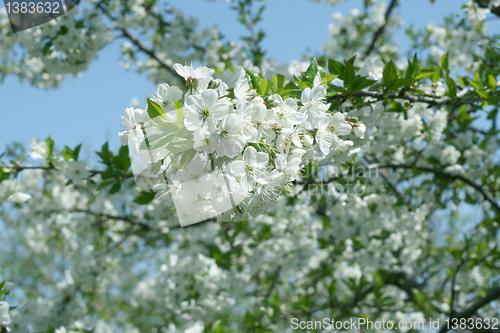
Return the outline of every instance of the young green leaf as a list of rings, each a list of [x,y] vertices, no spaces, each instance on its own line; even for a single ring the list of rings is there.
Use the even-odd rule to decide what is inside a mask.
[[[456,97],[457,90],[455,82],[448,76],[446,78],[446,83],[449,90],[448,93],[449,97],[453,97],[452,98]]]
[[[354,62],[348,61],[345,64],[344,68],[343,77],[344,84],[347,89],[352,90],[355,76],[355,71],[353,63]]]
[[[448,52],[445,54],[444,54],[441,60],[441,66],[442,68],[445,72],[446,76],[449,76],[449,62],[448,58],[449,54]]]
[[[49,160],[50,160],[54,150],[54,142],[50,136],[48,136],[45,141],[47,149],[47,156]]]
[[[262,78],[259,74],[253,71],[246,69],[245,68],[246,73],[248,76],[250,80],[250,84],[251,84],[253,89],[254,89],[259,93],[261,93],[260,82]]]
[[[277,74],[272,77],[275,89],[277,90],[283,88],[285,81],[285,76],[281,74]]]
[[[416,76],[415,75],[415,80],[419,80],[423,78],[431,76],[436,73],[440,73],[435,69],[431,69],[433,68],[429,69],[426,69],[420,70]]]
[[[114,183],[111,187],[109,191],[109,194],[114,194],[118,192],[121,188],[121,183],[122,182],[118,181]]]
[[[391,90],[393,85],[395,84],[398,79],[398,72],[397,68],[393,62],[392,59],[385,67],[383,71],[383,85],[386,91],[387,91]]]
[[[343,76],[344,70],[344,66],[341,62],[331,59],[329,59],[328,62],[328,69],[331,75],[332,74],[342,76]]]
[[[175,107],[177,119],[177,124],[179,127],[183,126],[184,120],[184,111],[183,106],[181,101],[180,100],[175,102]]]
[[[150,203],[155,197],[155,193],[152,191],[141,191],[141,192],[133,201],[133,202],[144,205]]]
[[[148,103],[148,106],[147,111],[151,119],[155,119],[157,117],[165,115],[165,113],[162,108],[158,104],[154,102],[149,98],[147,99]],[[162,117],[167,119],[169,119],[166,117]]]

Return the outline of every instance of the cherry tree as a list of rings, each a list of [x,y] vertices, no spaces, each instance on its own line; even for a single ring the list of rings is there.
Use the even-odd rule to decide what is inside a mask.
[[[361,9],[353,9],[349,15],[335,14],[329,29],[331,37],[322,50],[287,64],[277,64],[261,47],[266,33],[259,28],[266,2],[254,0],[228,0],[248,32],[240,44],[223,40],[217,28],[203,29],[172,6],[155,1],[84,0],[68,14],[35,28],[12,34],[5,11],[0,12],[1,77],[16,76],[40,88],[58,88],[65,79],[85,71],[104,47],[121,42],[122,67],[139,71],[158,86],[149,98],[119,114],[121,149],[112,152],[106,142],[97,153],[97,165],[81,159],[80,148],[34,138],[29,148],[10,144],[0,156],[0,332],[248,332],[335,331],[337,322],[348,322],[354,331],[417,331],[425,326],[398,326],[399,322],[421,323],[439,331],[495,332],[500,326],[500,232],[500,173],[498,125],[500,47],[497,35],[487,30],[487,19],[500,17],[500,1],[493,0],[464,1],[461,15],[445,19],[442,24],[428,24],[425,30],[407,29],[404,33],[411,42],[411,52],[402,55],[393,36],[403,25],[397,11],[400,1],[365,0]],[[362,318],[395,326],[354,325]],[[342,0],[327,0],[333,7]]]

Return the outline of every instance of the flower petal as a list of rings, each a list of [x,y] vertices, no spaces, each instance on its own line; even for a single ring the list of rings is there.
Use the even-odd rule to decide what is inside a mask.
[[[198,114],[194,113],[189,113],[184,119],[184,123],[186,127],[189,131],[193,131],[200,127],[200,120]]]

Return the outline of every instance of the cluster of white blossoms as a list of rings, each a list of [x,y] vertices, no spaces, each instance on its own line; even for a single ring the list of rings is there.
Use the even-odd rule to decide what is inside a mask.
[[[96,57],[99,50],[112,40],[108,27],[101,20],[101,16],[94,11],[86,9],[82,11],[77,7],[62,16],[39,26],[13,34],[10,30],[8,24],[0,25],[0,34],[2,58],[8,61],[11,73],[27,80],[39,87],[57,87],[62,81],[65,76],[75,76],[86,70]],[[25,51],[21,57],[16,53],[17,47],[22,47]],[[0,12],[0,17],[7,14]]]
[[[4,301],[0,301],[0,328],[2,327],[6,327],[6,325],[10,324],[11,320],[9,313],[9,310],[10,308],[8,303]]]
[[[388,55],[391,60],[398,60],[398,50],[395,42],[391,35],[391,29],[395,27],[399,27],[403,25],[403,21],[396,12],[387,22],[385,16],[387,4],[383,2],[375,2],[368,5],[367,10],[363,11],[356,8],[352,9],[349,14],[344,16],[341,12],[336,12],[332,14],[332,23],[328,26],[330,37],[324,48],[324,52],[329,58],[338,59],[348,59],[355,53],[361,54],[366,51],[367,46],[371,44],[372,33],[382,26],[386,26],[383,37],[385,42],[376,45],[378,56]],[[359,29],[360,25],[364,26],[368,29]]]
[[[319,72],[315,76],[312,86],[302,90],[300,96],[294,97],[283,88],[278,95],[276,87],[263,95],[251,86],[251,76],[243,69],[237,72],[234,87],[212,77],[214,70],[203,66],[195,69],[190,66],[174,64],[177,73],[186,79],[188,90],[184,97],[178,87],[161,84],[145,110],[128,108],[122,117],[125,128],[119,134],[123,145],[130,144],[136,176],[147,169],[149,179],[155,179],[151,186],[157,193],[157,198],[168,205],[175,205],[181,225],[198,222],[217,215],[224,220],[237,220],[263,213],[271,203],[299,177],[301,171],[311,160],[322,161],[332,161],[341,154],[347,154],[354,144],[347,136],[353,132],[355,137],[364,138],[366,127],[356,118],[346,118],[342,112],[331,112],[326,101],[326,88]]]

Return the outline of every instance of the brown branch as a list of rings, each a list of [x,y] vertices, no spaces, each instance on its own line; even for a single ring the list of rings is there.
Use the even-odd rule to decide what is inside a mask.
[[[40,166],[28,166],[8,165],[2,164],[1,166],[0,164],[0,168],[6,168],[15,170],[15,172],[19,172],[25,170],[52,170],[61,171],[60,169],[53,166],[46,166],[48,167]],[[98,170],[89,170],[89,172],[93,175],[101,173],[105,172],[104,171]]]
[[[410,203],[407,199],[404,193],[402,193],[397,187],[397,183],[398,185],[399,181],[394,184],[390,181],[389,176],[384,170],[380,174],[386,183],[399,198],[402,202],[406,203],[410,209],[412,208]],[[371,159],[367,156],[362,157],[371,165],[372,163]]]
[[[485,297],[479,300],[471,306],[463,311],[451,317],[452,318],[456,318],[458,319],[463,318],[468,318],[475,314],[477,311],[494,300],[500,297],[500,287],[497,287],[489,292]],[[446,324],[441,327],[438,333],[446,333],[450,328]]]
[[[441,170],[423,166],[419,166],[412,164],[392,164],[374,163],[376,164],[371,164],[366,167],[362,167],[352,170],[356,173],[361,172],[366,172],[367,170],[388,168],[395,169],[417,169],[422,171],[434,173],[434,174],[452,179],[453,180],[459,180],[467,184],[472,187],[477,191],[481,193],[486,200],[491,203],[495,210],[500,214],[500,206],[492,195],[485,191],[482,186],[467,178],[463,176],[447,173]],[[339,175],[325,180],[304,182],[295,182],[295,184],[302,185],[326,184],[340,178],[347,176],[341,173]]]
[[[374,50],[375,45],[378,39],[382,36],[385,29],[388,23],[391,13],[398,3],[398,0],[392,0],[385,14],[385,22],[374,34],[370,45],[366,51],[364,55],[364,58],[368,57],[370,53]]]
[[[423,102],[427,103],[431,106],[442,105],[456,105],[471,104],[480,101],[479,97],[467,99],[462,101],[458,101],[451,98],[447,96],[438,97],[434,97],[426,95],[414,95],[407,92],[406,94],[393,93],[385,95],[383,93],[376,91],[368,91],[364,90],[353,94],[353,96],[360,97],[372,97],[378,100],[395,99],[400,99],[407,100],[411,102]],[[472,91],[471,89],[465,88],[457,94],[458,99],[459,98],[463,97],[468,93]],[[344,98],[343,94],[338,94],[328,98],[328,102]]]
[[[16,171],[20,171],[32,169],[37,170],[35,169],[44,170],[58,170],[54,167],[50,167],[34,166],[26,166],[8,165],[2,164],[1,166],[0,164],[0,168],[5,168],[12,169]]]
[[[417,169],[423,171],[430,172],[440,176],[444,176],[453,180],[460,180],[465,183],[472,187],[477,191],[480,192],[487,201],[490,202],[497,212],[500,213],[500,207],[495,198],[493,197],[482,188],[482,186],[467,178],[463,176],[450,174],[440,170],[428,167],[406,164],[374,164],[369,167],[376,168],[381,168],[404,169]]]
[[[359,293],[356,293],[352,301],[348,304],[339,304],[334,307],[342,310],[347,309],[351,309],[357,306],[359,302],[360,302],[367,296],[374,291],[375,288],[372,284]],[[281,315],[278,319],[283,319],[287,318],[291,316],[295,316],[303,314],[312,314],[315,312],[331,308],[330,301],[328,304],[324,304],[316,307],[304,310],[299,309],[286,314]]]
[[[118,216],[95,212],[88,210],[73,208],[74,209],[69,209],[68,212],[81,213],[103,218],[127,222],[128,223],[139,227],[143,230],[149,231],[153,229],[150,226],[145,223],[135,220],[128,216]]]
[[[149,56],[157,61],[161,67],[165,69],[178,78],[185,80],[184,79],[184,78],[178,74],[174,68],[159,58],[153,51],[149,49],[140,41],[126,29],[118,29],[124,34],[122,35],[128,39],[142,51]]]
[[[121,31],[124,37],[128,39],[143,52],[149,56],[153,59],[157,61],[160,66],[165,69],[178,78],[183,79],[183,77],[179,75],[173,67],[162,60],[157,56],[153,50],[151,50],[144,44],[135,36],[126,29],[116,29]],[[96,3],[97,7],[113,22],[117,20],[110,14],[106,10],[100,3]]]

